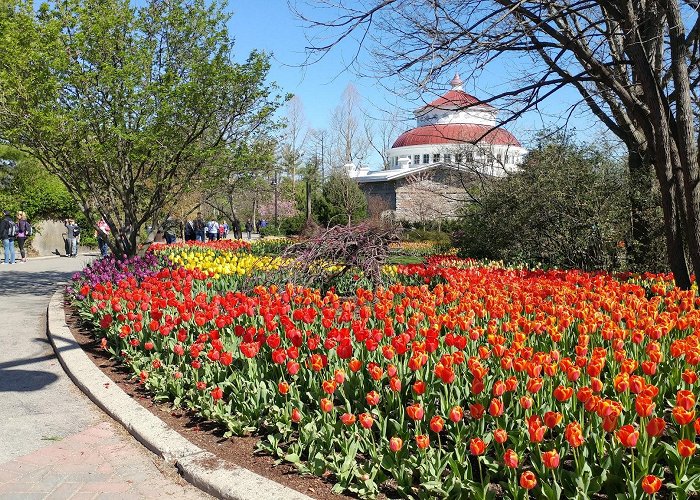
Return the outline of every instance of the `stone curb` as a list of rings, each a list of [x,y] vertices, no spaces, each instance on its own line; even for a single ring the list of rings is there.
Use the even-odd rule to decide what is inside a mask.
[[[94,365],[77,343],[65,321],[62,291],[57,291],[52,297],[47,310],[47,334],[59,360],[65,371],[77,386],[99,407],[122,425],[144,446],[170,463],[174,463],[186,480],[200,489],[218,498],[234,500],[258,500],[262,498],[285,500],[312,500],[307,496],[241,467],[222,460],[190,442],[129,396]]]

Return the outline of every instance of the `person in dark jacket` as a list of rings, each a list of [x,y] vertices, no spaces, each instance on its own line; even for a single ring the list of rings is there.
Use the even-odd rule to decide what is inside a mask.
[[[245,229],[247,233],[247,237],[249,241],[251,238],[253,226],[252,222],[248,219],[245,224]]]
[[[0,238],[3,240],[4,256],[3,264],[15,264],[15,254],[14,243],[16,231],[16,226],[8,211],[4,211],[4,216],[0,223]]]
[[[194,227],[196,240],[203,242],[205,241],[205,232],[206,224],[204,220],[201,212],[198,212],[197,217],[194,221],[193,225]]]

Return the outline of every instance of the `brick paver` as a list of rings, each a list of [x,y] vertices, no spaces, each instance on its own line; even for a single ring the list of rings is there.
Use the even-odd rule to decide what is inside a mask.
[[[63,499],[130,499],[153,498],[196,499],[211,498],[183,480],[172,467],[146,449],[120,426],[99,410],[72,382],[63,371],[46,337],[46,311],[51,295],[60,287],[59,282],[69,280],[72,273],[84,266],[91,259],[87,255],[74,259],[63,258],[31,259],[27,263],[0,266],[0,346],[0,449],[0,500]]]
[[[48,446],[0,465],[0,498],[22,500],[36,498],[56,500],[60,499],[153,498],[201,499],[208,496],[185,482],[174,469],[146,450],[115,424],[111,422],[103,422]]]

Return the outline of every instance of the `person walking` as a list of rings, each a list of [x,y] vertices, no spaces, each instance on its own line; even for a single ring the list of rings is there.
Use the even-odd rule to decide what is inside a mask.
[[[15,255],[14,242],[17,232],[17,226],[10,216],[8,210],[3,212],[4,217],[0,222],[0,237],[3,241],[4,257],[3,264],[15,264]]]
[[[218,222],[214,220],[210,220],[207,224],[207,233],[208,241],[212,241],[217,239],[218,237]]]
[[[195,220],[193,224],[195,233],[195,237],[196,241],[205,242],[205,233],[206,225],[203,219],[202,213],[198,212]]]
[[[96,235],[98,246],[100,253],[103,258],[107,256],[108,248],[108,244],[107,242],[109,233],[111,231],[109,226],[104,219],[100,219],[97,225]]]
[[[192,241],[196,239],[196,238],[193,221],[189,220],[187,220],[184,227],[184,237],[185,241]]]
[[[168,216],[166,220],[163,225],[163,231],[165,240],[168,245],[175,243],[177,238],[177,234],[180,233],[180,222],[172,216]]]
[[[21,258],[20,262],[27,262],[25,248],[25,243],[28,237],[31,236],[33,231],[31,226],[27,220],[27,216],[25,212],[19,211],[17,214],[17,235],[16,240],[18,244],[20,252]]]
[[[234,236],[234,239],[241,239],[241,227],[240,222],[238,219],[234,219],[232,224]]]
[[[67,244],[67,256],[72,257],[77,257],[78,249],[78,239],[80,234],[80,230],[78,226],[73,219],[66,219],[65,221]]]
[[[253,227],[252,223],[250,219],[248,219],[245,223],[245,229],[247,233],[247,236],[248,240],[251,240],[252,235],[252,231]]]

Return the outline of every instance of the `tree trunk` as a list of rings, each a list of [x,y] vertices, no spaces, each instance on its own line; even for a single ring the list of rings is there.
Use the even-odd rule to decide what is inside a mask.
[[[652,245],[652,222],[650,218],[650,212],[653,206],[652,179],[653,174],[650,163],[643,153],[630,149],[628,158],[629,194],[631,217],[631,230],[632,240],[628,245],[628,257],[634,270],[650,269]]]

